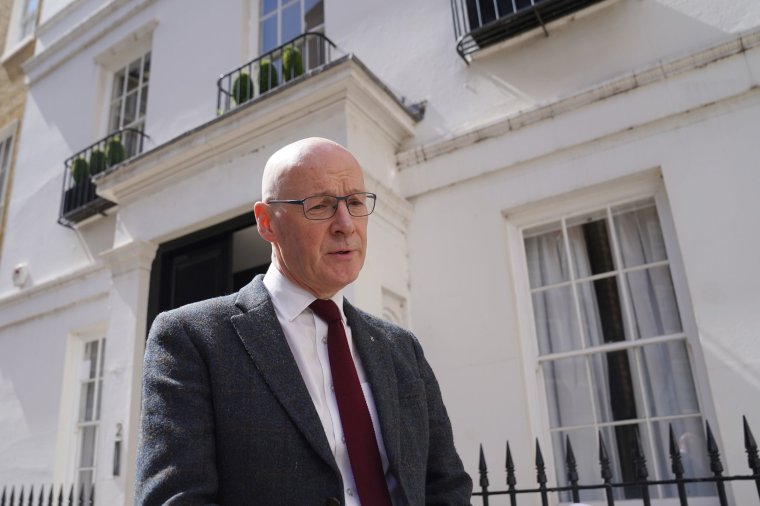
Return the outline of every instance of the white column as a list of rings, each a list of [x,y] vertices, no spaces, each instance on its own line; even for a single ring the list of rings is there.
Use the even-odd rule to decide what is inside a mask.
[[[142,241],[132,241],[105,252],[101,255],[111,271],[112,281],[108,302],[108,321],[104,362],[103,390],[99,444],[97,451],[96,500],[98,504],[133,505],[135,458],[140,412],[143,357],[146,333],[148,298],[151,266],[157,249],[155,244]],[[113,476],[115,449],[120,439],[119,475]]]

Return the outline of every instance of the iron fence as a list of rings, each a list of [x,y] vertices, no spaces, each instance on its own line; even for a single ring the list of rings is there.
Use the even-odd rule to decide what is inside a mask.
[[[41,486],[38,493],[35,493],[34,487],[30,486],[27,493],[22,485],[20,488],[17,495],[15,487],[4,487],[0,496],[0,506],[94,506],[95,502],[95,496],[94,485],[89,487],[80,487],[76,493],[74,485],[69,486],[67,495],[64,485],[60,485],[57,490],[57,495],[54,485],[50,485],[46,492],[45,486]]]
[[[270,92],[285,84],[319,69],[332,61],[334,52],[343,54],[333,42],[322,33],[314,32],[307,32],[219,77],[217,81],[217,114],[221,115],[253,99]]]
[[[691,484],[705,484],[714,487],[710,497],[715,497],[721,506],[729,506],[725,483],[733,481],[745,481],[754,482],[760,500],[760,458],[756,441],[745,417],[743,421],[744,445],[751,474],[725,476],[718,446],[709,424],[705,423],[707,451],[711,476],[689,478],[685,476],[685,468],[672,425],[669,429],[669,445],[670,469],[674,478],[662,480],[650,480],[647,464],[638,434],[635,435],[632,451],[635,480],[629,482],[613,481],[613,470],[604,439],[600,431],[598,451],[599,471],[602,482],[589,485],[579,484],[579,473],[574,451],[569,439],[565,440],[566,450],[565,469],[568,486],[549,487],[542,451],[537,439],[535,462],[537,487],[518,489],[514,463],[509,444],[506,450],[506,490],[489,491],[488,471],[482,445],[480,449],[479,472],[479,490],[472,495],[481,498],[483,506],[489,506],[490,498],[507,496],[510,506],[518,505],[518,496],[530,496],[534,500],[539,497],[542,506],[550,505],[550,496],[555,499],[559,496],[560,500],[551,503],[566,502],[581,503],[582,491],[603,491],[602,501],[592,500],[611,506],[616,504],[615,491],[619,489],[633,490],[643,506],[651,506],[652,500],[650,488],[660,486],[675,486],[676,492],[675,496],[681,506],[688,506],[691,495],[687,488]]]
[[[71,226],[95,214],[103,212],[115,204],[96,195],[95,188],[92,178],[107,169],[133,157],[142,152],[145,139],[149,137],[140,129],[132,128],[125,128],[112,133],[73,155],[64,161],[64,174],[62,186],[62,195],[58,222],[65,226]]]

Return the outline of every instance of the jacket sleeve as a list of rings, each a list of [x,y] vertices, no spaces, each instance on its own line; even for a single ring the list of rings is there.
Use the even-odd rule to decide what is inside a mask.
[[[454,446],[453,435],[449,418],[443,402],[439,386],[434,374],[425,357],[418,341],[413,338],[414,348],[421,377],[425,384],[429,423],[429,446],[425,490],[426,505],[457,506],[470,504],[472,489],[472,481],[470,477],[465,471],[461,460]]]
[[[214,503],[217,490],[217,474],[215,460],[214,422],[207,366],[181,320],[171,313],[164,313],[158,316],[151,328],[146,346],[143,376],[143,400],[136,468],[135,504],[143,506],[182,504],[187,505],[204,505]]]

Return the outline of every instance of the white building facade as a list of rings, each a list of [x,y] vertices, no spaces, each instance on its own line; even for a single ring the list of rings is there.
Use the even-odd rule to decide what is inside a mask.
[[[360,307],[413,329],[438,376],[464,464],[476,479],[480,443],[493,469],[499,469],[508,438],[521,486],[533,486],[535,440],[540,440],[552,482],[563,482],[564,441],[571,439],[583,482],[598,482],[597,439],[604,436],[618,481],[630,476],[630,446],[639,437],[653,479],[668,479],[668,423],[672,425],[693,473],[706,473],[704,423],[709,420],[729,474],[747,474],[740,421],[760,424],[760,345],[760,270],[754,258],[760,247],[760,170],[760,4],[752,0],[541,0],[368,1],[328,0],[46,0],[41,7],[34,57],[23,66],[29,83],[0,258],[0,486],[49,483],[95,484],[97,504],[131,504],[144,342],[148,325],[157,312],[201,296],[232,291],[266,267],[270,251],[253,229],[252,204],[261,196],[260,177],[268,156],[285,144],[306,136],[329,137],[353,151],[365,170],[368,190],[378,193],[378,206],[370,220],[368,262],[347,296]],[[758,499],[752,487],[737,483],[728,490],[733,504],[751,504]],[[713,488],[697,488],[700,504],[714,504]],[[302,66],[285,64],[287,48],[300,54]],[[667,504],[673,490],[660,486],[652,495]]]

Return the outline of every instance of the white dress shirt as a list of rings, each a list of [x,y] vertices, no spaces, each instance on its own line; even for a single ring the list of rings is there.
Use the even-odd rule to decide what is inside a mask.
[[[329,444],[343,479],[346,506],[359,506],[360,502],[353,475],[343,433],[338,407],[333,387],[327,347],[328,324],[315,315],[309,306],[315,299],[312,294],[288,280],[275,266],[271,264],[264,278],[263,282],[271,297],[277,317],[324,429]],[[351,328],[347,325],[343,307],[343,293],[339,292],[331,298],[339,309],[351,353],[372,420],[387,482],[394,505],[401,505],[396,479],[388,470],[388,462],[373,396],[364,369],[353,344]]]

